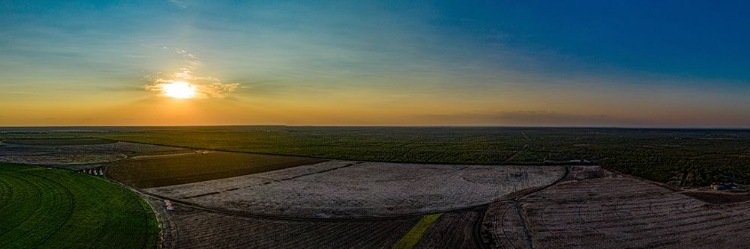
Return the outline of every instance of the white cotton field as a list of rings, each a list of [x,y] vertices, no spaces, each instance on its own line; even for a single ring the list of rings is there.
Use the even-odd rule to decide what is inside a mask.
[[[548,186],[565,176],[565,168],[554,166],[499,166],[477,165],[437,165],[339,161],[328,162],[224,179],[147,189],[151,193],[194,203],[202,206],[247,212],[257,214],[292,217],[341,218],[364,217],[385,217],[449,211],[482,205],[507,198],[510,193]]]

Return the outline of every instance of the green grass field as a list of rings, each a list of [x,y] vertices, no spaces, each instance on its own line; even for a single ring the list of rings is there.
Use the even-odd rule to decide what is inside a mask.
[[[152,211],[138,195],[125,188],[102,179],[69,171],[22,165],[6,164],[0,163],[0,248],[155,248],[158,238],[158,224]]]

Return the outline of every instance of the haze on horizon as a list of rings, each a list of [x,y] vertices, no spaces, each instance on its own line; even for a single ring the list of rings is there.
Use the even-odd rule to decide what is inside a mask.
[[[0,126],[163,125],[242,125],[265,124],[309,125],[460,125],[549,126],[683,127],[750,127],[750,18],[746,1],[424,1],[205,1],[178,0],[162,1],[10,1],[0,4]]]

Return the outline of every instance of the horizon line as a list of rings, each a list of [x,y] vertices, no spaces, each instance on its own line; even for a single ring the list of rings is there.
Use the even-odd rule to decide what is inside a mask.
[[[563,126],[541,126],[531,125],[527,126],[509,125],[297,125],[275,124],[227,124],[222,125],[60,125],[62,126],[52,125],[4,126],[0,125],[0,129],[12,129],[35,128],[43,129],[60,128],[167,128],[172,127],[176,128],[205,127],[308,127],[331,128],[523,128],[560,129],[643,129],[666,130],[750,130],[750,127],[728,127],[688,126]]]

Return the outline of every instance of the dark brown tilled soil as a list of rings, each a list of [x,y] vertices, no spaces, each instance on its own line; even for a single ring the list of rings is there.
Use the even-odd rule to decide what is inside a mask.
[[[474,234],[475,229],[478,225],[477,222],[480,222],[480,218],[485,210],[474,210],[470,211],[444,213],[436,223],[428,229],[414,248],[476,248],[481,248]]]
[[[727,204],[741,202],[750,201],[750,194],[746,193],[731,193],[711,192],[707,192],[692,191],[688,192],[682,192],[682,194],[695,198],[708,203],[717,204]]]
[[[168,248],[389,248],[405,234],[417,223],[421,216],[408,218],[372,221],[301,221],[265,219],[239,216],[197,209],[174,204],[175,210],[166,212],[174,237],[170,240]]]
[[[518,199],[522,209],[521,216],[526,222],[531,238],[533,248],[750,248],[750,240],[744,239],[750,231],[750,207],[741,203],[721,205],[715,205],[698,200],[650,182],[632,177],[612,175],[607,177],[588,179],[579,179],[560,183],[543,190]],[[502,222],[500,228],[493,228],[498,238],[507,237],[509,243],[501,248],[514,248],[516,243],[512,242],[522,240],[507,231],[518,231],[523,228],[524,222]],[[501,211],[509,208],[500,206],[500,210],[493,212],[497,215],[513,213]],[[484,219],[504,220],[503,218],[490,216]]]

